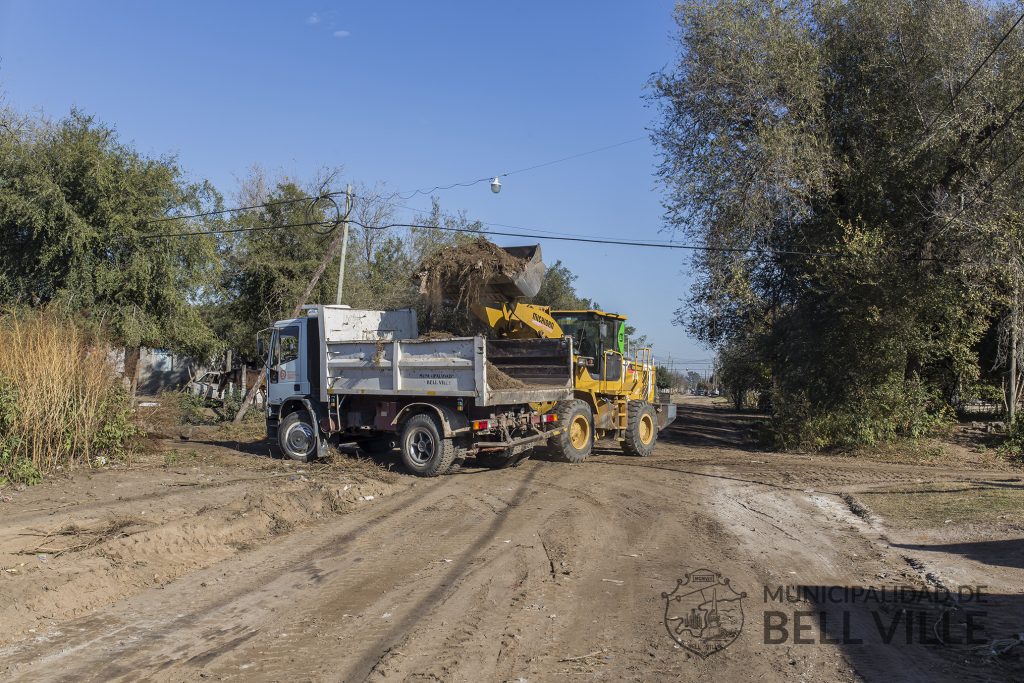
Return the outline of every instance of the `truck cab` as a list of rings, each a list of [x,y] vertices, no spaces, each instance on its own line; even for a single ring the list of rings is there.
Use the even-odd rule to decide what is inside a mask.
[[[315,319],[306,317],[277,321],[270,331],[269,356],[267,366],[267,404],[266,408],[268,437],[277,441],[280,420],[290,412],[307,409],[302,400],[310,395],[312,378],[319,375],[316,359],[317,355],[303,352],[315,334]],[[302,438],[313,439],[313,434],[306,434]]]
[[[303,307],[306,316],[278,321],[270,329],[267,371],[267,405],[266,409],[268,437],[275,441],[283,440],[288,447],[281,449],[290,454],[307,451],[316,445],[315,453],[322,452],[325,443],[308,423],[291,428],[287,435],[278,435],[281,424],[291,413],[302,412],[316,418],[313,424],[318,425],[325,415],[320,399],[324,372],[322,366],[322,340],[327,337],[337,341],[371,341],[401,338],[414,338],[418,335],[414,310],[380,311],[353,309],[348,306],[309,306]]]

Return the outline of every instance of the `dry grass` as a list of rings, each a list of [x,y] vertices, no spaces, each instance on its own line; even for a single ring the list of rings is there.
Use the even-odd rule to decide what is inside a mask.
[[[334,451],[327,457],[320,460],[312,466],[315,472],[321,469],[344,473],[352,477],[357,481],[362,480],[373,480],[385,483],[395,483],[402,479],[400,475],[392,470],[387,466],[369,458]]]
[[[941,528],[951,523],[1024,524],[1024,484],[1014,481],[992,481],[988,482],[930,482],[893,487],[886,490],[869,491],[856,494],[872,512],[876,513],[893,526],[912,529]]]
[[[68,524],[48,533],[42,534],[43,540],[36,546],[30,549],[22,550],[17,554],[52,554],[55,558],[65,554],[87,550],[111,540],[131,536],[130,528],[144,525],[143,521],[130,517],[112,517],[94,528],[87,528],[74,524]],[[73,539],[71,543],[59,543],[60,538]]]
[[[129,420],[131,403],[108,359],[109,347],[90,337],[68,319],[49,313],[24,314],[8,314],[0,318],[0,427],[0,478],[31,483],[41,475],[89,463],[99,456],[116,457],[127,454],[125,446],[135,432]]]

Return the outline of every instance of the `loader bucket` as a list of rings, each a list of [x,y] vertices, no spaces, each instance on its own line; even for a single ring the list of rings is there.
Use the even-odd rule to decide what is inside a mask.
[[[506,252],[513,257],[526,261],[524,270],[515,276],[498,275],[486,284],[484,288],[486,294],[499,300],[512,300],[536,296],[540,289],[546,272],[546,267],[541,258],[541,245],[531,245],[529,246],[501,247]]]

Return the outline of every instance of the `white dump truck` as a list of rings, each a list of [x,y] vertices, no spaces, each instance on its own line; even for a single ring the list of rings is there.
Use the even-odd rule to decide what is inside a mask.
[[[303,462],[316,458],[331,443],[354,442],[370,453],[399,448],[404,466],[419,476],[435,476],[450,471],[469,455],[499,463],[513,463],[525,457],[529,450],[552,439],[567,438],[552,407],[573,399],[573,353],[571,339],[491,339],[483,337],[419,338],[414,310],[379,311],[352,309],[346,306],[308,305],[302,317],[280,321],[260,336],[260,347],[269,349],[266,417],[268,434],[284,455]]]

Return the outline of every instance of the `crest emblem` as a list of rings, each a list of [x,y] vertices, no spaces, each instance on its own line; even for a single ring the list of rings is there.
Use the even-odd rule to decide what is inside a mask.
[[[704,658],[727,647],[738,637],[744,622],[742,602],[747,593],[735,591],[728,578],[706,568],[686,574],[686,580],[679,579],[673,592],[661,594],[665,602],[664,622],[669,634],[675,642],[687,650]]]

